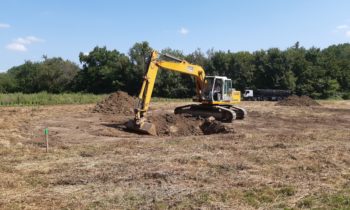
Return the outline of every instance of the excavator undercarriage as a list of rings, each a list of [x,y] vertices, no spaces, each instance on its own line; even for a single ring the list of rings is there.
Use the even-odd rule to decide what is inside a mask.
[[[247,113],[246,113],[245,109],[237,107],[238,106],[228,105],[217,105],[197,104],[190,104],[192,105],[187,105],[175,108],[174,113],[177,114],[186,114],[190,115],[194,117],[199,117],[203,118],[214,117],[216,120],[224,122],[232,122],[237,119],[244,119]]]

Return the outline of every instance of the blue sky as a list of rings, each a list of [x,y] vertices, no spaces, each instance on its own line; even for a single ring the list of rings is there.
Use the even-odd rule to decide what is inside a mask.
[[[59,56],[79,63],[78,56],[79,52],[88,52],[96,46],[105,46],[109,49],[115,49],[126,54],[129,48],[136,42],[149,41],[152,47],[159,50],[168,47],[181,50],[185,53],[189,53],[200,47],[204,51],[211,48],[216,50],[251,51],[273,47],[284,49],[299,41],[302,46],[309,47],[314,46],[323,48],[333,44],[350,42],[350,0],[344,0],[177,0],[149,0],[145,1],[137,0],[120,1],[116,0],[62,0],[58,1],[42,0],[0,0],[0,71],[5,71],[13,66],[22,64],[26,60],[40,61],[44,54],[50,57]]]

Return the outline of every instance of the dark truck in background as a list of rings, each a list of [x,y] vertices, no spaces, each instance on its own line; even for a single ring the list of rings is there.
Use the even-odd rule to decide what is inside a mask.
[[[288,97],[291,95],[291,91],[290,90],[270,89],[258,89],[254,90],[250,89],[246,89],[243,95],[243,100],[248,101],[278,101]]]

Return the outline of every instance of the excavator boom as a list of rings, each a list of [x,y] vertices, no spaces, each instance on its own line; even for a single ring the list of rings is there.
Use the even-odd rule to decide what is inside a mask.
[[[203,90],[204,83],[205,73],[202,67],[188,63],[188,62],[171,56],[166,54],[161,56],[177,61],[177,62],[166,61],[164,60],[159,60],[160,53],[153,51],[150,59],[150,63],[146,74],[144,78],[143,77],[143,82],[140,93],[138,97],[142,103],[139,110],[142,115],[142,112],[146,112],[148,110],[156,78],[159,68],[165,69],[166,70],[175,71],[183,74],[187,74],[196,78],[196,92],[198,97],[201,93],[202,88]]]

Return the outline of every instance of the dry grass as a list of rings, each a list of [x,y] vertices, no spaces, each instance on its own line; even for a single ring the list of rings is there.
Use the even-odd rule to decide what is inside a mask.
[[[350,102],[345,101],[337,102],[321,102],[323,107],[279,107],[269,102],[244,102],[241,106],[246,108],[250,115],[246,120],[234,122],[235,134],[204,136],[191,136],[158,138],[128,133],[121,129],[121,124],[127,118],[119,116],[105,116],[89,113],[90,105],[78,105],[25,108],[1,108],[0,132],[0,209],[7,209],[190,209],[194,208],[243,209],[297,209],[308,208],[331,209],[350,209],[350,133],[348,128],[350,124]],[[51,147],[50,152],[46,155],[42,139],[42,133],[45,126],[49,126]],[[160,103],[154,104],[153,109],[171,109],[180,103],[172,102],[168,104]]]

